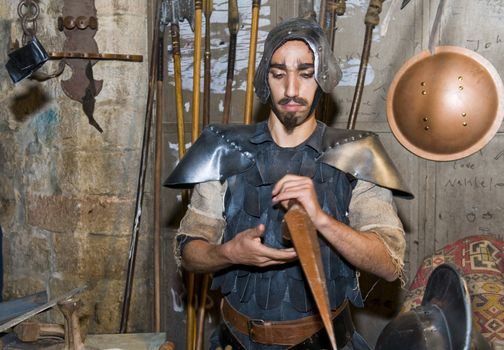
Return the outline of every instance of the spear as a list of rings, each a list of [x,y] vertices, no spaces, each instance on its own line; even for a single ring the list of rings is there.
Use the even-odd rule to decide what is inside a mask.
[[[149,80],[145,116],[139,174],[137,184],[137,188],[135,208],[135,213],[128,256],[127,276],[124,293],[121,312],[120,333],[126,333],[127,326],[135,266],[138,239],[142,210],[143,197],[144,191],[150,140],[150,133],[152,121],[152,114],[154,95],[154,91],[156,79],[158,42],[159,34],[159,26],[156,25],[154,32],[153,38],[149,71]],[[157,0],[156,5],[156,24],[159,23],[160,13],[160,4]]]
[[[182,87],[181,61],[180,42],[180,34],[179,21],[185,18],[192,25],[192,11],[185,6],[181,7],[178,0],[169,0],[165,3],[167,20],[170,24],[171,37],[172,41],[172,52],[174,67],[175,95],[177,123],[178,147],[179,159],[183,158],[185,154],[185,138],[184,115]],[[191,340],[193,339],[194,329],[194,308],[193,306],[194,274],[189,272],[187,275],[187,296],[188,294],[187,307],[186,344],[188,350],[192,350]],[[188,204],[188,192],[183,190],[182,195],[183,203]]]
[[[247,77],[246,98],[245,103],[244,124],[251,124],[252,120],[253,98],[253,80],[255,72],[256,52],[257,44],[257,40],[259,17],[259,13],[261,2],[261,0],[253,0],[252,5],[252,21],[251,26],[250,45]]]
[[[201,62],[201,48],[202,26],[202,4],[203,0],[195,0],[194,2],[195,12],[194,43],[193,90],[193,99],[192,103],[193,107],[192,114],[192,129],[191,138],[193,143],[195,142],[200,132],[200,128],[199,124],[200,120],[200,84]]]
[[[205,45],[204,68],[204,88],[203,111],[203,126],[208,125],[209,121],[210,99],[210,61],[211,57],[210,46],[210,19],[213,8],[213,0],[203,0],[203,10],[205,17]],[[202,276],[200,288],[200,292],[197,319],[197,333],[195,343],[196,345],[195,350],[202,350],[203,348],[204,327],[205,315],[205,307],[209,283],[210,275],[207,273]]]
[[[211,55],[210,38],[210,18],[212,13],[213,7],[213,0],[203,0],[203,8],[205,19],[205,44],[204,67],[204,87],[203,110],[203,126],[209,125],[210,101],[210,79],[211,81],[210,72]]]
[[[162,129],[164,89],[163,90],[164,71],[164,33],[165,25],[161,25],[158,43],[158,57],[156,103],[155,145],[154,174],[154,240],[153,244],[154,248],[154,322],[155,332],[160,332],[161,325],[161,318],[160,314],[161,304],[160,300],[161,270],[161,258],[160,254],[161,242],[161,170],[162,148]]]
[[[239,28],[239,15],[237,3],[237,0],[230,0],[228,6],[228,26],[230,34],[230,40],[228,56],[227,76],[225,92],[224,103],[223,123],[225,124],[229,123],[229,119],[231,100],[232,90],[232,86],[234,78],[234,73],[236,54],[236,49],[237,35]]]
[[[383,0],[370,0],[367,12],[365,18],[365,22],[366,28],[363,48],[357,81],[356,85],[348,122],[347,129],[354,129],[363,91],[366,73],[369,60],[372,38],[372,33],[375,26],[379,24],[379,15],[382,9]]]

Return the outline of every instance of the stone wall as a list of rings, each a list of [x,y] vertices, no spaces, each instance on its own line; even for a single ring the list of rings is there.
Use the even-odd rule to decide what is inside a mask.
[[[5,275],[3,298],[7,300],[46,289],[51,299],[79,286],[87,285],[87,289],[80,297],[84,303],[82,317],[91,333],[117,332],[119,325],[135,200],[147,91],[148,67],[147,0],[122,0],[118,1],[96,1],[98,29],[95,39],[101,52],[144,55],[143,63],[100,61],[93,67],[94,79],[103,80],[103,89],[96,98],[94,117],[105,131],[101,134],[89,124],[80,104],[63,94],[60,82],[70,78],[71,70],[68,66],[61,77],[43,82],[25,80],[14,86],[4,68],[8,51],[22,35],[17,9],[18,1],[0,2],[0,140],[0,223],[4,232],[4,261]],[[151,329],[152,290],[151,271],[151,241],[148,234],[150,223],[150,185],[147,186],[130,315],[129,330],[144,331]],[[57,19],[63,8],[63,0],[41,0],[37,36],[47,51],[61,51],[66,37],[57,30]],[[62,320],[58,311],[52,311],[41,316],[47,320]],[[53,71],[59,62],[45,63],[42,71]]]

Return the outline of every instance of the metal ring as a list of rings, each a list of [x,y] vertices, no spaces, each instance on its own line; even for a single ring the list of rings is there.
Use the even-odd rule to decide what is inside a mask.
[[[18,5],[17,10],[19,17],[23,19],[23,21],[26,17],[28,21],[33,21],[38,17],[40,12],[40,8],[38,4],[35,1],[31,0],[22,0]],[[26,13],[23,13],[23,7],[27,7]],[[31,16],[27,15],[31,13],[32,13]],[[33,13],[33,9],[35,10]]]
[[[23,33],[27,35],[33,36],[36,34],[38,27],[37,22],[33,20],[28,20],[28,18],[27,17],[23,17],[21,25],[22,25]],[[31,28],[30,26],[31,24]]]

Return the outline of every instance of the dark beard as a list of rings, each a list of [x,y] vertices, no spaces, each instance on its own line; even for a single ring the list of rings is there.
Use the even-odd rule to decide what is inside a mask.
[[[307,119],[308,115],[296,117],[296,112],[288,112],[284,113],[280,112],[274,103],[271,103],[271,107],[274,113],[282,123],[288,133],[291,133],[295,127],[303,123]],[[309,103],[305,99],[296,97],[285,97],[278,102],[279,105],[285,105],[293,101],[298,104],[305,106]]]
[[[298,124],[298,120],[293,112],[288,112],[290,113],[285,113],[280,119],[285,128],[288,132],[292,132],[292,131]]]

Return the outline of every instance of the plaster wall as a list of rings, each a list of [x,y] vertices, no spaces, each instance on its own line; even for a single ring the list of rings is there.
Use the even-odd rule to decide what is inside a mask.
[[[18,1],[0,2],[0,129],[0,223],[4,232],[3,253],[5,274],[3,297],[7,300],[46,289],[52,299],[76,287],[87,285],[87,290],[78,297],[85,303],[81,312],[83,326],[91,333],[118,332],[136,191],[147,89],[148,42],[147,35],[147,0],[126,0],[121,1],[96,1],[98,28],[95,38],[100,52],[144,55],[143,63],[100,61],[93,66],[94,79],[103,80],[103,89],[96,98],[94,117],[104,130],[102,134],[89,125],[80,103],[70,99],[63,92],[59,81],[71,78],[72,71],[68,66],[60,77],[43,82],[26,80],[14,85],[4,68],[9,50],[21,38],[22,32],[17,11]],[[150,241],[142,235],[140,241],[130,315],[129,330],[150,330],[152,301],[151,277],[147,272],[151,267]],[[65,36],[57,30],[57,19],[63,8],[62,0],[39,1],[40,13],[37,22],[37,36],[47,51],[62,51]],[[63,320],[58,311],[51,311],[40,316],[47,321]],[[59,62],[50,61],[40,70],[53,71]],[[150,212],[144,212],[144,223],[148,222]],[[149,198],[151,189],[150,183],[146,189]],[[150,226],[144,225],[141,230],[148,230]]]

